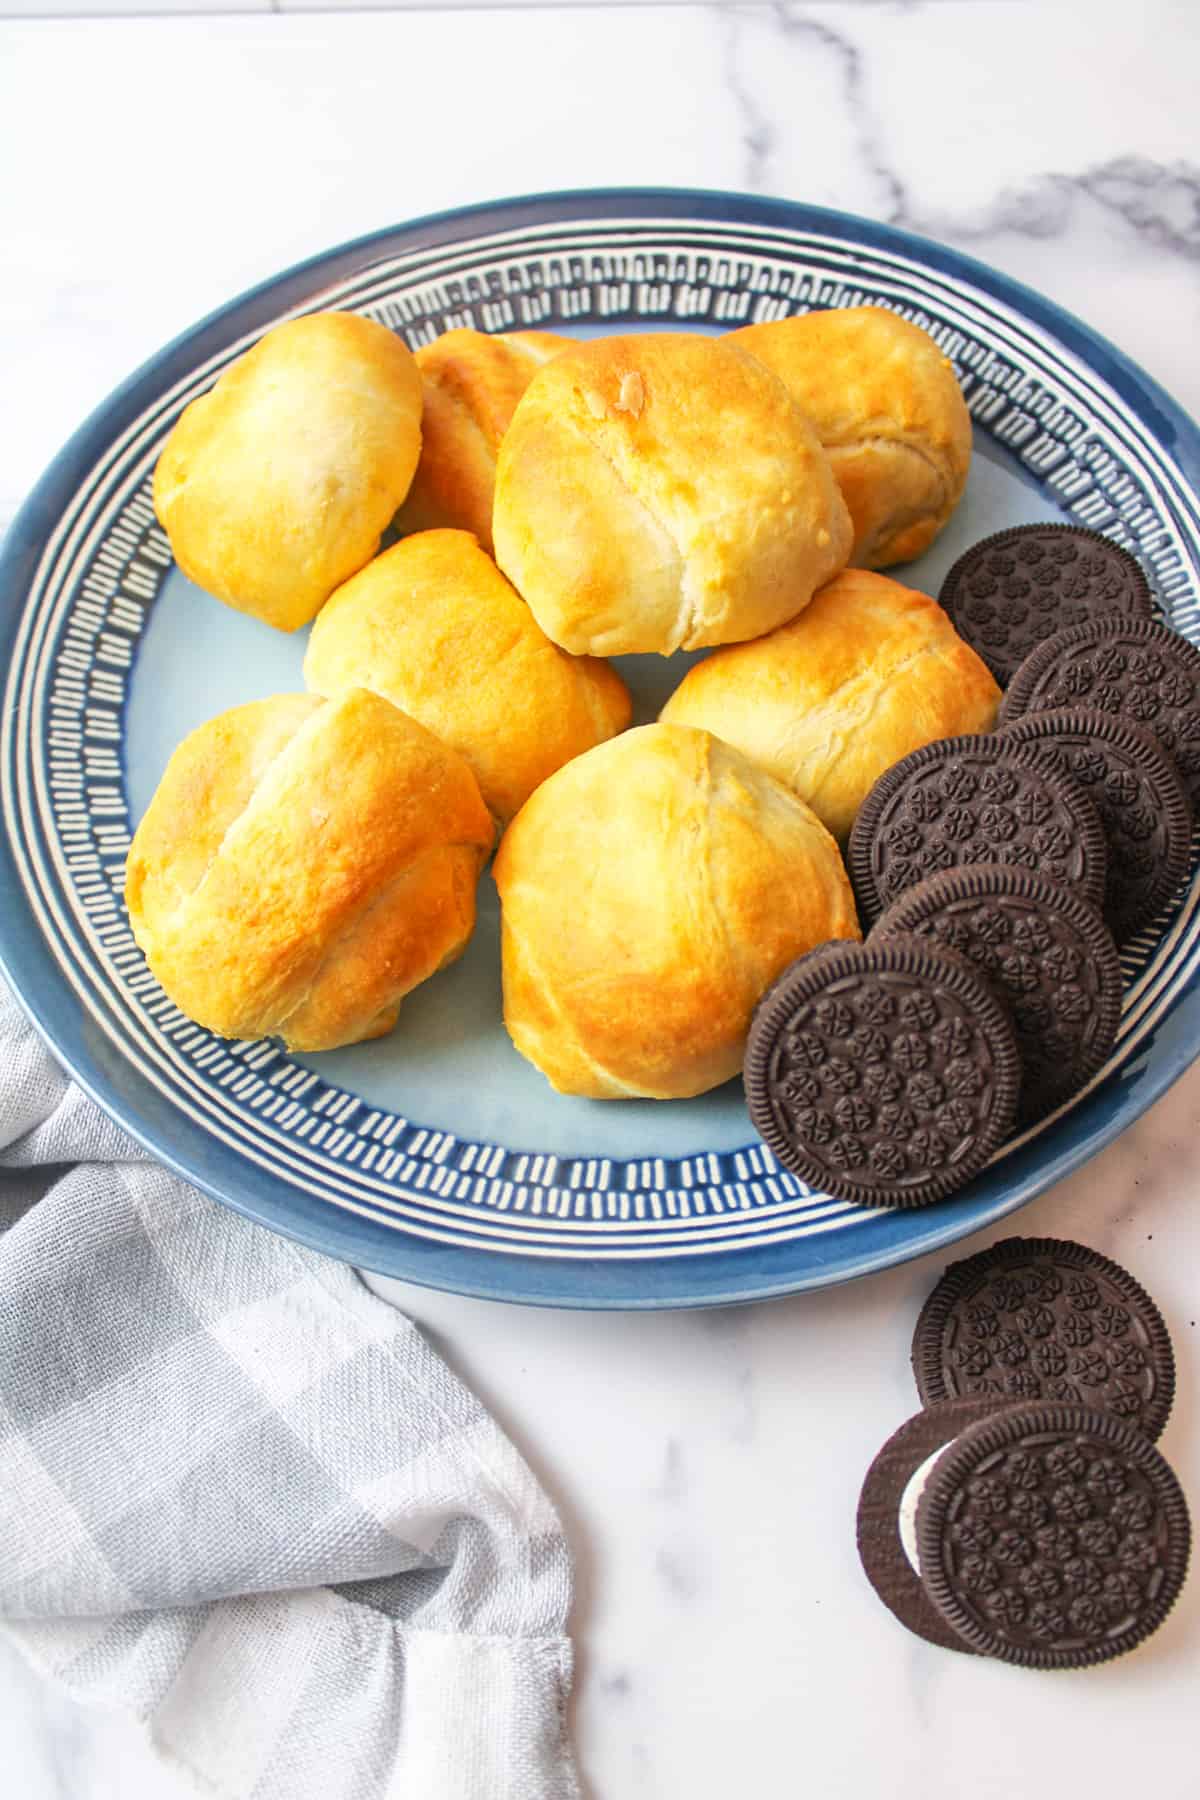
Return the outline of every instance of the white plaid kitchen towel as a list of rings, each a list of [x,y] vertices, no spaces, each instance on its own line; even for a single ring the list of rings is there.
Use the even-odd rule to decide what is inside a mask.
[[[219,1206],[154,1164],[64,1076],[0,983],[0,1619],[31,1660],[84,1702],[126,1709],[142,1722],[157,1749],[203,1793],[248,1800],[571,1800],[580,1795],[563,1717],[572,1656],[563,1630],[570,1601],[570,1559],[557,1517],[517,1452],[407,1319],[373,1297],[352,1271],[292,1245]]]

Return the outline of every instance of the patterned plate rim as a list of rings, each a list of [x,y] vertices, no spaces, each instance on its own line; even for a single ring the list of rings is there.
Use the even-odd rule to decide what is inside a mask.
[[[650,1236],[639,1246],[586,1230],[573,1256],[526,1252],[518,1231],[510,1241],[428,1234],[412,1220],[399,1227],[365,1210],[341,1210],[260,1166],[183,1113],[122,1055],[99,1008],[72,989],[40,928],[7,831],[0,843],[0,965],[34,1025],[84,1089],[160,1161],[245,1215],[331,1255],[416,1282],[486,1298],[552,1306],[646,1309],[733,1303],[847,1281],[946,1246],[1016,1210],[1106,1145],[1162,1094],[1200,1052],[1200,991],[1193,954],[1168,992],[1137,993],[1139,1014],[1152,1013],[1131,1058],[1043,1134],[1010,1150],[964,1195],[922,1212],[865,1216],[875,1227],[865,1248],[839,1205],[814,1199],[811,1230],[802,1238],[764,1230],[738,1244],[736,1226],[710,1247]],[[417,219],[325,252],[250,290],[178,337],[117,388],[60,452],[15,520],[0,556],[0,643],[11,663],[29,588],[65,507],[104,450],[175,386],[283,313],[319,304],[323,293],[354,277],[361,281],[389,257],[463,250],[479,239],[573,226],[652,228],[746,228],[782,238],[819,235],[845,245],[849,283],[856,251],[889,254],[916,265],[924,279],[966,286],[1049,336],[1119,403],[1125,419],[1169,466],[1192,512],[1200,489],[1200,433],[1179,406],[1128,358],[1072,315],[977,261],[896,228],[793,202],[696,190],[616,189],[547,194],[492,202]],[[1,728],[6,766],[16,734],[10,679]],[[406,1195],[427,1205],[430,1192]]]

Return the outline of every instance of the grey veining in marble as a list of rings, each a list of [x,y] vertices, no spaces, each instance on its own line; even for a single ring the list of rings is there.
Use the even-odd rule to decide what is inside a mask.
[[[881,119],[892,107],[878,105],[866,75],[871,64],[870,23],[853,9],[775,4],[764,8],[726,7],[728,51],[727,82],[742,117],[743,183],[750,191],[779,192],[787,153],[784,131],[749,72],[762,51],[748,42],[751,32],[769,38],[771,53],[796,73],[798,89],[808,80],[836,88],[868,188],[874,192],[870,215],[920,234],[967,244],[1008,232],[1040,239],[1060,236],[1070,228],[1073,209],[1081,198],[1092,201],[1123,221],[1146,242],[1194,260],[1200,259],[1200,164],[1183,156],[1167,163],[1131,150],[1098,162],[1039,174],[1017,187],[1001,186],[989,199],[963,213],[938,208],[934,194],[917,194],[890,158]],[[1033,21],[1027,6],[1014,9],[1015,17]],[[920,0],[913,0],[901,10],[916,14]],[[1195,49],[1194,14],[1193,29],[1183,34]]]

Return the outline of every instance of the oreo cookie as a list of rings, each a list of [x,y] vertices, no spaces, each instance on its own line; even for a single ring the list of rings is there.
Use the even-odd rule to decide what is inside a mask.
[[[1064,631],[1042,643],[1026,658],[1010,683],[1000,708],[999,721],[1004,727],[1034,712],[1077,707],[1125,718],[1151,733],[1181,774],[1194,806],[1200,799],[1200,649],[1157,621],[1106,616]]]
[[[960,736],[931,743],[903,758],[877,781],[861,807],[850,836],[847,863],[861,918],[869,924],[906,889],[929,877],[967,864],[991,864],[1026,868],[1074,889],[1098,907],[1104,894],[1105,858],[1103,830],[1092,806],[1079,789],[1048,771],[1037,752],[994,735]]]
[[[1003,687],[1012,677],[1023,660],[1037,645],[1060,630],[1108,613],[1147,618],[1153,616],[1153,596],[1142,568],[1128,552],[1096,532],[1066,524],[1030,524],[1001,531],[977,543],[960,557],[947,574],[938,597],[960,636],[976,651]]]
[[[1105,833],[1107,857],[1104,914],[1117,942],[1123,942],[1150,924],[1178,888],[1190,867],[1193,818],[1187,790],[1173,763],[1149,732],[1122,716],[1076,708],[1032,712],[1004,728],[1005,739],[1030,746],[1053,772],[1081,787],[1095,808]]]
[[[912,1364],[921,1400],[929,1406],[954,1397],[990,1401],[994,1406],[1015,1401],[1071,1403],[1110,1413],[1149,1438],[1156,1438],[1165,1426],[1174,1396],[1175,1366],[1170,1337],[1157,1306],[1130,1273],[1097,1252],[1070,1241],[1016,1237],[948,1267],[921,1310],[913,1338]]]
[[[980,969],[1007,1007],[1014,1024],[1023,1073],[1018,1103],[1018,1123],[1027,1126],[1065,1102],[1102,1069],[1113,1048],[1121,1012],[1122,976],[1116,945],[1098,913],[1067,889],[1025,869],[980,864],[932,877],[908,890],[883,914],[871,934],[871,944],[896,932],[919,935],[962,954]]]
[[[916,1533],[921,1581],[926,1595],[943,1622],[978,1652],[1033,1669],[1082,1668],[1112,1659],[1146,1639],[1166,1618],[1185,1580],[1190,1550],[1190,1520],[1179,1481],[1152,1442],[1116,1417],[1079,1407],[1049,1404],[1007,1409],[965,1429],[933,1466],[916,1507]]]
[[[794,964],[764,997],[751,1023],[744,1076],[751,1120],[781,1164],[821,1191],[869,1206],[915,1207],[942,1198],[968,1181],[1010,1135],[1015,1115],[1020,1070],[1013,1025],[984,978],[964,959],[925,940],[897,934],[878,944],[828,946]]]
[[[971,1653],[971,1646],[946,1622],[927,1597],[921,1581],[916,1550],[912,1479],[930,1458],[948,1446],[969,1425],[992,1416],[997,1408],[989,1401],[962,1399],[939,1402],[906,1421],[885,1443],[872,1462],[861,1489],[856,1518],[856,1540],[862,1566],[878,1596],[904,1627],[940,1647]]]

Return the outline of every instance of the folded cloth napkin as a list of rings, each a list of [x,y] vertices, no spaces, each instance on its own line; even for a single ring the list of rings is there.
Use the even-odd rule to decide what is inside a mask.
[[[570,1557],[556,1515],[517,1452],[407,1319],[373,1297],[352,1271],[287,1243],[211,1201],[153,1163],[62,1073],[0,983],[0,1619],[30,1659],[85,1702],[127,1709],[199,1793],[257,1800],[576,1800],[579,1792],[564,1721],[572,1654],[563,1630],[570,1600]]]

